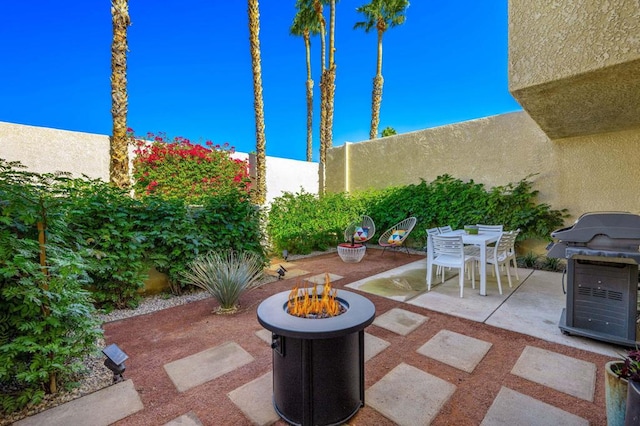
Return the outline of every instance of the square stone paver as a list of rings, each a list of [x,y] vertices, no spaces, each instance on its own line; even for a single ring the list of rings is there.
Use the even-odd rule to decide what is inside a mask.
[[[230,342],[214,347],[184,358],[165,364],[164,368],[167,373],[179,392],[183,392],[194,387],[216,378],[250,362],[254,361],[253,357],[235,342]]]
[[[14,423],[15,426],[68,425],[79,426],[107,426],[143,409],[143,403],[131,379],[129,379],[105,388],[90,394],[23,419]]]
[[[230,399],[251,421],[254,425],[268,425],[277,421],[279,417],[273,406],[273,382],[272,373],[271,371],[256,379],[232,391],[227,394]]]
[[[343,278],[343,276],[335,275],[337,274],[328,273],[324,273],[316,275],[315,275],[304,280],[313,284],[319,284],[317,285],[324,284],[326,281],[326,277],[328,276],[331,283],[339,280]]]
[[[266,329],[262,329],[255,332],[256,336],[270,345],[272,342],[272,332]]]
[[[365,394],[366,404],[401,426],[427,425],[431,423],[443,406],[455,392],[456,386],[446,381],[407,364],[401,363],[368,389]]]
[[[191,411],[169,422],[165,423],[165,426],[203,426],[202,423],[193,411]]]
[[[374,320],[373,324],[401,335],[405,336],[417,328],[423,323],[428,320],[428,317],[399,308],[394,308],[381,315]]]
[[[466,372],[471,373],[493,345],[490,343],[447,330],[442,330],[417,350],[418,353],[437,360]]]
[[[364,334],[365,354],[365,362],[372,358],[385,349],[390,345],[390,343],[382,339],[365,332]]]
[[[562,392],[588,401],[593,401],[596,381],[596,368],[595,364],[570,357],[550,351],[534,347],[526,346],[510,373]]]
[[[590,424],[587,420],[548,404],[505,387],[502,387],[483,420],[480,426],[493,426],[516,425],[539,426],[559,425],[566,426],[586,426]]]

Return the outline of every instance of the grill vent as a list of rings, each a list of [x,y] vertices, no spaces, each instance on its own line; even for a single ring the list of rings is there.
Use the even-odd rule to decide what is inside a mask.
[[[583,286],[578,286],[577,291],[578,295],[594,297],[612,300],[617,301],[623,301],[623,294],[622,292],[603,289],[601,288],[595,288]]]

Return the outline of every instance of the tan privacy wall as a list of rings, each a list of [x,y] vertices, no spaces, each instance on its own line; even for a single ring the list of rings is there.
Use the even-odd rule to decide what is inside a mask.
[[[584,212],[612,210],[629,211],[640,214],[640,129],[563,139],[553,142],[525,112],[517,112],[359,143],[347,144],[329,150],[327,155],[326,186],[328,192],[350,191],[416,183],[423,179],[430,182],[440,175],[447,174],[465,181],[472,180],[490,187],[516,182],[530,175],[536,189],[540,191],[539,201],[551,204],[552,208],[569,210],[571,222]]]
[[[489,187],[518,181],[534,173],[534,188],[540,192],[538,201],[549,203],[555,209],[569,209],[568,224],[585,212],[614,210],[640,213],[640,1],[618,0],[597,1],[583,0],[509,0],[509,90],[525,111],[496,116],[359,143],[351,143],[329,150],[326,168],[326,188],[328,192],[357,190],[430,181],[445,173],[466,181],[472,179]]]

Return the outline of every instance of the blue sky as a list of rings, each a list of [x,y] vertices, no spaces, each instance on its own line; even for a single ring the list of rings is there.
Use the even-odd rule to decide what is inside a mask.
[[[128,123],[138,134],[163,132],[197,141],[227,142],[243,153],[255,150],[255,129],[246,1],[176,0],[130,0],[128,75],[129,108]],[[482,2],[465,0],[450,2],[412,0],[405,24],[390,30],[384,36],[383,76],[384,82],[380,129],[390,126],[403,133],[522,109],[508,92],[507,61],[507,1]],[[4,3],[0,26],[0,55],[4,60],[0,72],[0,121],[102,134],[111,134],[110,65],[111,28],[110,1],[64,0],[36,0]],[[262,0],[260,33],[265,111],[267,155],[304,160],[306,151],[305,55],[303,39],[288,34],[295,11],[295,0]],[[337,5],[336,44],[337,71],[334,128],[334,146],[368,139],[372,80],[375,73],[376,34],[352,29],[355,22],[363,19],[354,9],[368,1],[341,0]],[[319,157],[318,119],[320,40],[312,39],[312,62],[315,85],[314,161]]]

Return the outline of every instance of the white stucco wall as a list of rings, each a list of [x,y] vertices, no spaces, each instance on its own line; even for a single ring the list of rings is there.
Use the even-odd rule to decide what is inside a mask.
[[[62,171],[71,173],[75,177],[86,175],[91,178],[97,178],[107,181],[109,177],[109,136],[0,122],[0,158],[10,161],[19,161],[31,171],[41,173]],[[318,194],[318,163],[266,156],[266,164],[267,204],[285,191],[298,193],[302,188],[306,192]],[[249,159],[249,153],[234,153],[235,158]]]

